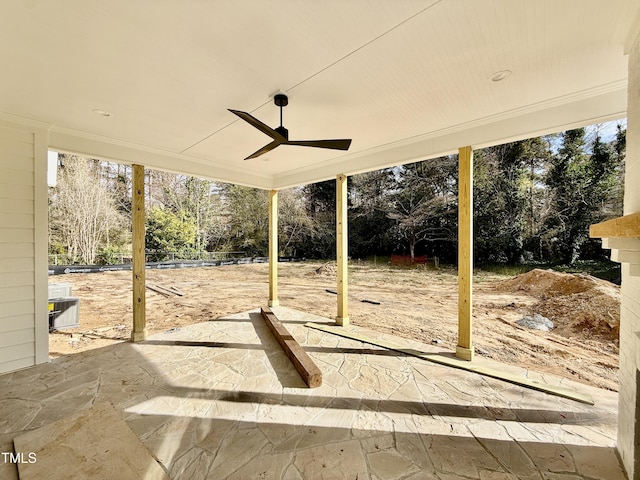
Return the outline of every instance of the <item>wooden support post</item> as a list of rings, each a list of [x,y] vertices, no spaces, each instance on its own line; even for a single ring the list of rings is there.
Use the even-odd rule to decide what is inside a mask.
[[[473,152],[470,146],[459,148],[458,195],[458,344],[456,350],[456,357],[469,361],[473,360],[474,351],[472,341],[472,286],[473,264]]]
[[[270,307],[279,305],[278,292],[278,205],[278,194],[277,190],[271,190],[269,194],[269,299],[268,304]]]
[[[348,209],[347,198],[347,177],[341,173],[336,180],[336,200],[337,230],[336,234],[337,242],[337,311],[336,324],[344,326],[349,325],[348,306],[348,230],[347,213]]]
[[[133,320],[132,342],[137,342],[145,340],[147,336],[146,321],[146,297],[145,274],[145,202],[144,167],[140,165],[133,165],[133,189],[132,196],[133,224]]]

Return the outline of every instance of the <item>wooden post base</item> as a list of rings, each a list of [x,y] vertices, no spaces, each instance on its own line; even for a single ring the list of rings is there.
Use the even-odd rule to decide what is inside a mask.
[[[139,332],[132,332],[131,339],[131,341],[135,343],[143,341],[147,339],[148,334],[148,330],[144,329],[143,331]]]
[[[336,320],[336,324],[340,326],[348,326],[350,322],[349,319],[348,315],[347,317],[336,317],[335,322]]]
[[[280,305],[279,302],[279,300],[269,300],[268,302],[268,306],[271,307],[276,307]]]
[[[470,349],[459,346],[457,346],[456,349],[456,357],[464,360],[471,361],[473,360],[474,353],[474,349],[472,348]]]

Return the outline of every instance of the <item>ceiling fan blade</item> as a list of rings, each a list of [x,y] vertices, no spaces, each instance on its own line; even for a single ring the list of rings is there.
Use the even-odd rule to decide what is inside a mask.
[[[254,158],[255,158],[268,152],[272,150],[283,143],[284,142],[282,142],[278,140],[274,140],[274,141],[266,145],[249,156],[244,159],[244,160],[248,160]]]
[[[333,140],[326,140],[304,141],[287,141],[281,143],[288,145],[294,145],[312,147],[331,149],[342,150],[348,150],[352,141],[351,139],[335,139]]]
[[[231,109],[228,110],[270,137],[281,142],[286,141],[286,139],[279,133],[250,114],[249,113]]]

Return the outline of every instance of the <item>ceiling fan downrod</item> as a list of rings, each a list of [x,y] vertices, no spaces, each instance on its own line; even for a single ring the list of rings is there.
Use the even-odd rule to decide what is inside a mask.
[[[283,107],[288,106],[288,97],[283,94],[276,94],[274,97],[274,104],[280,108],[280,126],[274,129],[279,133],[288,141],[288,131],[283,125]]]

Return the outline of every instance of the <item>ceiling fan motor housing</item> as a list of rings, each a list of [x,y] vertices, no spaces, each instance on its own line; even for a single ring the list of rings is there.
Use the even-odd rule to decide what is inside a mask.
[[[273,129],[281,135],[287,140],[289,139],[288,134],[288,129],[282,126],[280,126]]]
[[[274,97],[274,101],[275,105],[279,107],[283,107],[288,105],[288,98],[286,95],[282,94],[276,94]]]

